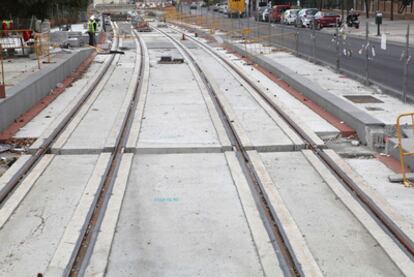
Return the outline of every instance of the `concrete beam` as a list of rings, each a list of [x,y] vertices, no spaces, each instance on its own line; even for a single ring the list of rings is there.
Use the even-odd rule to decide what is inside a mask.
[[[89,56],[93,49],[87,48],[89,49],[83,49],[70,54],[65,59],[47,67],[31,75],[23,81],[7,90],[7,98],[0,100],[0,114],[2,115],[0,118],[0,131],[4,130],[19,117],[27,111],[44,97],[48,95],[53,88],[55,88],[58,83],[63,81],[67,77]]]

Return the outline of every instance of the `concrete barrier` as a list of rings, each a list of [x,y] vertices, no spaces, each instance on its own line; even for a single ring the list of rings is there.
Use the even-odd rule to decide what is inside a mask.
[[[233,44],[225,40],[224,45],[234,50],[240,54],[247,57],[254,62],[258,64],[270,72],[276,74],[292,87],[317,104],[333,115],[342,120],[348,125],[355,129],[361,142],[373,148],[380,146],[383,146],[383,136],[385,124],[362,110],[349,103],[343,99],[327,91],[314,82],[313,82],[271,59],[264,56],[253,56],[246,52],[242,46]]]
[[[62,60],[58,60],[55,64],[50,65],[43,69],[37,72],[32,74],[21,82],[7,90],[6,93],[7,97],[0,100],[0,131],[3,131],[19,117],[29,110],[33,106],[37,103],[44,97],[48,95],[53,88],[55,88],[58,83],[63,81],[67,77],[90,55],[93,50],[89,48],[87,49],[82,49],[68,54]]]

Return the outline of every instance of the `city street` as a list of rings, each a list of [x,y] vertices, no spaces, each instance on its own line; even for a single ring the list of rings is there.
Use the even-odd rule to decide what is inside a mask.
[[[297,28],[285,25],[272,23],[270,29],[268,23],[258,22],[251,18],[229,18],[225,15],[217,12],[209,11],[205,8],[196,10],[190,10],[185,6],[182,8],[186,15],[196,15],[204,17],[204,22],[217,25],[222,29],[237,32],[241,29],[252,29],[248,37],[252,38],[260,36],[263,43],[271,43],[276,46],[282,46],[296,53],[297,48],[298,54],[310,59],[314,57],[320,62],[324,63],[336,68],[338,60],[340,69],[349,74],[361,80],[365,80],[367,75],[370,81],[392,91],[394,94],[401,95],[403,86],[404,74],[404,66],[406,59],[402,56],[405,52],[405,47],[400,43],[396,43],[391,41],[387,41],[386,50],[381,50],[381,42],[376,39],[370,38],[368,48],[364,37],[351,35],[340,36],[338,50],[336,44],[336,37],[333,30],[325,31],[315,31],[315,40],[311,39],[313,31],[307,28]],[[414,98],[414,62],[409,62],[407,74],[407,92]],[[364,31],[364,26],[361,26],[359,32]],[[410,52],[414,50],[411,45]],[[367,56],[368,58],[368,68],[367,65]]]

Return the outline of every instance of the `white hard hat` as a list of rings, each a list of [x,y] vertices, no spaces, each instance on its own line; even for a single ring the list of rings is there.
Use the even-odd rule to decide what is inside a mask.
[[[95,18],[95,16],[93,15],[89,18],[92,20],[96,19]]]

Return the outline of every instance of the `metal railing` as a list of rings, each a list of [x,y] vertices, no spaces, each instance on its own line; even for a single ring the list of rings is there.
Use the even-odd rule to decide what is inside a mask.
[[[413,150],[405,151],[403,146],[402,139],[403,135],[402,134],[402,120],[408,118],[412,120],[409,124],[405,123],[404,126],[408,125],[409,126],[411,127],[414,137],[414,113],[406,113],[402,114],[397,117],[396,126],[396,131],[397,135],[398,143],[400,158],[401,169],[402,175],[403,183],[405,187],[410,187],[413,185],[412,184],[407,177],[406,170],[405,158],[409,156],[414,156],[414,148]]]

